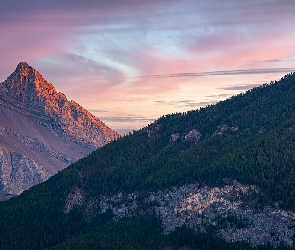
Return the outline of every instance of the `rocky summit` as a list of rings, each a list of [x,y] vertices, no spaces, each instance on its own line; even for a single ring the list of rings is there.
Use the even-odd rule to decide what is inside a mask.
[[[70,164],[85,156],[94,150],[119,137],[119,135],[90,113],[74,101],[69,101],[63,93],[57,92],[54,86],[49,82],[36,70],[24,62],[18,64],[16,69],[4,82],[0,83],[0,199],[6,199],[12,196],[17,195],[34,185],[40,183]]]

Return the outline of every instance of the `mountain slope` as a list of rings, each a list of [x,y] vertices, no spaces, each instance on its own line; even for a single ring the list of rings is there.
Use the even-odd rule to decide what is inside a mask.
[[[215,105],[181,114],[167,115],[131,135],[112,142],[73,164],[43,183],[34,187],[15,198],[0,204],[0,221],[1,249],[79,249],[118,249],[118,235],[125,234],[124,243],[128,249],[150,249],[156,246],[160,249],[188,247],[194,249],[264,249],[293,247],[293,238],[295,234],[295,159],[294,155],[295,149],[295,74],[289,74],[279,81],[258,87]],[[146,235],[151,229],[155,234]]]
[[[1,155],[0,162],[1,184],[2,187],[0,191],[15,195],[19,194],[24,190],[40,182],[45,180],[65,167],[88,154],[95,149],[102,146],[110,141],[119,137],[117,133],[113,131],[83,108],[73,101],[68,101],[64,94],[57,92],[52,84],[43,78],[41,74],[26,63],[19,63],[15,71],[4,82],[0,83],[0,131],[1,135],[0,140]]]

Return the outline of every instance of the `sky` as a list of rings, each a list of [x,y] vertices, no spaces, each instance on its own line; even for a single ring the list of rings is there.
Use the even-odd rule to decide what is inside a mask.
[[[82,0],[0,0],[0,82],[4,81],[15,69],[18,63],[25,61],[37,70],[61,92],[65,94],[69,100],[74,100],[112,128],[122,134],[139,129],[166,114],[186,111],[206,106],[270,81],[278,80],[286,74],[295,71],[295,36],[294,32],[295,14],[295,0],[167,0]]]

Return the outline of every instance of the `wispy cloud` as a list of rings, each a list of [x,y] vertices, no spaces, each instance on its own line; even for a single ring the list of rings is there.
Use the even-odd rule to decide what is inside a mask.
[[[209,105],[213,103],[212,101],[205,101],[201,102],[185,102],[177,106],[181,107],[196,108],[203,107]]]
[[[88,109],[89,112],[98,113],[106,113],[110,111],[96,109]]]
[[[26,1],[25,5],[17,1],[0,1],[0,31],[1,35],[0,58],[0,81],[4,80],[15,68],[20,61],[26,61],[34,67],[60,90],[68,96],[99,115],[110,116],[105,118],[110,124],[119,124],[120,128],[135,127],[151,121],[150,117],[158,117],[165,114],[208,105],[244,90],[257,86],[255,83],[279,79],[283,74],[295,71],[295,37],[292,32],[295,21],[295,2],[291,0],[276,1],[262,0],[237,1],[233,0],[222,1],[218,0],[201,1],[189,0],[152,0],[148,1],[128,0],[123,1],[113,0],[71,0],[51,0],[49,1]]]
[[[217,100],[224,99],[231,96],[231,94],[213,94],[215,95],[209,95],[205,97],[215,100]]]
[[[226,90],[248,90],[258,86],[262,84],[247,84],[245,85],[235,85],[221,88],[219,89]]]
[[[114,122],[125,123],[140,121],[143,122],[151,122],[155,120],[147,117],[132,115],[128,115],[130,116],[114,117],[100,117],[98,118],[104,121]]]
[[[129,78],[177,78],[190,77],[211,76],[217,76],[238,75],[259,74],[285,73],[291,72],[295,72],[295,68],[266,68],[262,69],[251,69],[231,70],[216,71],[198,72],[186,72],[173,74],[157,75],[148,75],[144,76],[128,77]]]
[[[217,99],[215,100],[202,101],[190,100],[172,101],[156,101],[154,102],[158,105],[165,105],[170,106],[182,108],[181,107],[193,108],[197,108],[206,106],[216,102],[220,100],[221,99]]]

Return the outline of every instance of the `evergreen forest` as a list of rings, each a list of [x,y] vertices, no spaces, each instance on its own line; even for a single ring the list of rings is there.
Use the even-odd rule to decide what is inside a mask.
[[[166,115],[147,126],[110,143],[71,165],[45,182],[35,186],[16,197],[0,203],[0,249],[124,249],[181,249],[185,246],[189,249],[269,249],[268,245],[253,248],[245,242],[229,243],[215,236],[213,228],[207,232],[195,232],[188,228],[182,227],[168,234],[163,234],[160,221],[154,215],[128,218],[113,222],[111,210],[96,216],[90,221],[85,220],[80,209],[76,208],[68,214],[64,213],[65,200],[73,188],[77,186],[82,189],[86,197],[94,197],[98,195],[110,196],[120,192],[125,193],[155,191],[197,182],[204,186],[213,186],[220,185],[224,179],[234,179],[244,184],[258,185],[265,195],[265,199],[261,203],[276,202],[280,208],[295,211],[295,73],[284,76],[278,81],[262,85],[213,105],[191,111]],[[283,245],[276,249],[287,249]]]

